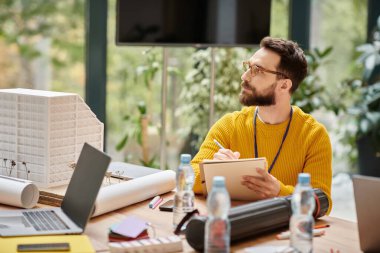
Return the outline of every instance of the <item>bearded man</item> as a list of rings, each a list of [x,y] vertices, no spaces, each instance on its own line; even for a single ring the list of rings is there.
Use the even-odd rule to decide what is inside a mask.
[[[242,177],[241,184],[253,191],[260,199],[264,199],[292,194],[297,183],[298,173],[309,173],[311,177],[311,186],[322,190],[327,196],[329,200],[329,213],[331,209],[332,151],[330,140],[325,127],[314,119],[311,115],[304,113],[299,107],[291,105],[291,97],[307,74],[307,63],[303,50],[293,41],[268,37],[261,40],[259,51],[258,49],[249,60],[243,62],[244,72],[241,77],[242,81],[239,99],[244,106],[242,110],[226,114],[214,124],[208,133],[197,154],[192,161],[192,165],[195,175],[194,193],[202,193],[199,168],[199,163],[206,159],[212,159],[221,160],[260,157],[266,157],[269,166],[266,170],[256,169],[262,177],[256,177],[252,175],[246,175]],[[214,142],[215,138],[224,148],[220,149]]]

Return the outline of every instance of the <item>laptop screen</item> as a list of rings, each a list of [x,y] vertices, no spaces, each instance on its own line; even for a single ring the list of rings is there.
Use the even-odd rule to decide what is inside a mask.
[[[353,178],[354,193],[357,216],[358,226],[359,231],[360,245],[361,249],[365,252],[380,252],[379,228],[380,226],[380,204],[379,200],[380,184],[380,178],[371,177],[358,175],[354,175]]]
[[[93,208],[106,171],[111,160],[111,158],[95,148],[86,143],[85,143],[80,155],[75,169],[69,184],[64,198],[61,207],[65,214],[80,227],[84,229],[92,213]]]

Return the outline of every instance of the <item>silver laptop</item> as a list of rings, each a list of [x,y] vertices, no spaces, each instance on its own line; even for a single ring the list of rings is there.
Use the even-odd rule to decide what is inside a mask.
[[[380,178],[370,177],[366,176],[355,175],[353,178],[354,193],[359,233],[360,243],[361,250],[365,252],[380,252],[380,236],[379,232],[380,224],[380,197],[379,199],[380,191]]]
[[[75,169],[60,208],[41,208],[25,210],[18,210],[0,211],[0,235],[4,237],[9,236],[39,235],[58,234],[79,234],[83,232],[88,221],[92,213],[97,195],[101,186],[104,176],[111,159],[107,155],[86,143],[85,143],[80,155]]]

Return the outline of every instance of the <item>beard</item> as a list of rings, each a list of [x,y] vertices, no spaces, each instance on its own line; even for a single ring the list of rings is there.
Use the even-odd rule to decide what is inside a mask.
[[[252,91],[252,94],[247,93],[246,94],[243,88],[239,96],[239,100],[242,105],[247,106],[267,106],[276,105],[275,92],[276,83],[274,83],[264,91],[267,94],[262,95],[258,94],[256,88],[252,87],[250,87],[248,83],[244,81],[241,83],[241,87],[243,87]]]

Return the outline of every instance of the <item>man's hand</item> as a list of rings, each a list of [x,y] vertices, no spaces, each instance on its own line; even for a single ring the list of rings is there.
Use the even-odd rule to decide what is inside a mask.
[[[279,181],[265,170],[264,170],[260,168],[256,168],[257,173],[262,176],[261,178],[256,176],[246,175],[243,176],[241,181],[242,185],[243,185],[256,192],[260,199],[265,199],[269,198],[276,197],[279,195],[280,189],[280,185]]]
[[[219,149],[219,151],[218,152],[214,154],[214,159],[212,160],[229,160],[233,159],[234,160],[239,159],[240,155],[240,153],[238,152],[233,152],[229,149]]]

